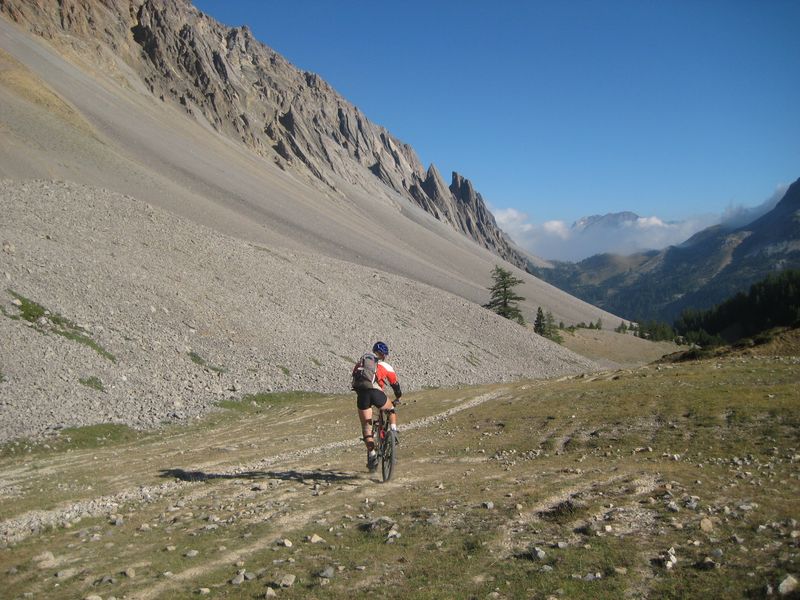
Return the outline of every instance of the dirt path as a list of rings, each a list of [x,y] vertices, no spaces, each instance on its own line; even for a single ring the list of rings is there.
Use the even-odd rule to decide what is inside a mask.
[[[290,466],[299,471],[308,470],[317,464],[316,457],[321,454],[331,455],[331,463],[341,459],[341,450],[362,446],[360,440],[349,439],[314,445],[266,457],[260,460],[213,469],[213,474],[206,470],[214,464],[208,462],[200,464],[191,471],[175,470],[176,480],[153,486],[137,484],[113,494],[65,504],[50,510],[30,511],[20,515],[0,521],[0,539],[6,543],[17,543],[39,530],[68,522],[77,515],[88,516],[99,516],[110,515],[124,503],[151,502],[155,499],[168,497],[191,487],[193,483],[215,478],[223,478],[252,473],[266,472],[275,465]],[[434,425],[460,412],[471,409],[501,396],[501,391],[485,393],[469,400],[460,400],[458,404],[442,412],[412,421],[402,426],[403,431],[412,431]],[[71,468],[82,468],[92,460],[84,457],[69,458],[55,456],[50,464],[40,464],[36,470],[37,476],[46,475],[51,476]],[[8,488],[31,477],[31,470],[17,468],[3,474],[3,487]],[[271,422],[271,428],[290,427],[309,419],[314,413],[307,409],[288,419],[281,418]],[[242,434],[241,430],[234,429],[213,437],[209,445],[213,446],[226,443]],[[124,455],[117,458],[124,460]]]

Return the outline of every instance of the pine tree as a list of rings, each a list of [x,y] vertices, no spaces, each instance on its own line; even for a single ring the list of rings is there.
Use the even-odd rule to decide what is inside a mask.
[[[512,275],[510,271],[504,269],[496,265],[491,274],[494,284],[489,288],[490,292],[490,301],[483,306],[508,319],[516,320],[519,324],[524,324],[524,320],[521,312],[517,305],[518,302],[526,299],[515,294],[512,288],[524,282],[523,280]]]
[[[555,320],[552,312],[548,310],[545,315],[544,324],[544,335],[548,338],[558,343],[562,343],[563,339],[558,330],[555,324]]]
[[[534,324],[534,332],[540,335],[545,335],[545,316],[541,307],[538,307],[537,312],[536,318]]]

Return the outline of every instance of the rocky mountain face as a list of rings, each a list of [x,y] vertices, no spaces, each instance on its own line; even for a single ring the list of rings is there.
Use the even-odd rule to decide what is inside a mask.
[[[553,263],[553,268],[531,268],[538,276],[586,301],[632,320],[649,319],[674,320],[684,308],[709,308],[762,279],[770,272],[791,268],[800,268],[800,178],[788,188],[785,195],[772,210],[745,226],[729,228],[719,225],[705,229],[678,246],[671,246],[661,251],[654,251],[625,256],[610,254],[596,255],[577,263]]]
[[[580,218],[572,225],[572,229],[582,231],[587,229],[600,227],[611,228],[616,228],[628,223],[634,223],[640,218],[639,215],[629,211],[624,211],[617,213],[610,213],[603,215],[594,215]]]
[[[121,57],[158,99],[180,106],[187,114],[221,134],[240,143],[284,169],[306,176],[335,194],[339,179],[356,185],[368,178],[378,178],[384,185],[412,200],[426,211],[513,264],[524,267],[527,263],[521,252],[511,245],[469,180],[454,172],[449,187],[433,164],[425,170],[411,146],[405,144],[374,123],[315,73],[302,71],[255,38],[247,27],[228,28],[198,10],[185,0],[0,0],[0,12],[34,33],[67,46],[78,55],[101,65],[114,63],[102,57]]]

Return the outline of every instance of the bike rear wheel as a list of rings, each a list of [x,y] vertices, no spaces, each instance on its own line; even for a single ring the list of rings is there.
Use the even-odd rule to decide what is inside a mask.
[[[382,447],[381,455],[382,467],[382,477],[384,482],[389,481],[392,476],[394,467],[396,463],[396,443],[395,432],[387,427],[383,432],[381,441]]]

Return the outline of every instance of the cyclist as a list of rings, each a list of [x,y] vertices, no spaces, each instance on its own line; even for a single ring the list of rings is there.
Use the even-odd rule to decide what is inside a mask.
[[[378,458],[372,433],[372,407],[387,411],[391,410],[400,400],[402,393],[396,373],[393,368],[386,360],[389,354],[388,346],[383,341],[377,341],[372,348],[372,352],[377,359],[374,381],[369,389],[356,389],[358,413],[362,428],[363,438],[367,448],[368,456],[367,468],[371,471],[377,470]],[[397,435],[397,416],[392,410],[389,414],[390,429]],[[384,390],[386,382],[392,388],[395,397],[394,401],[389,401]],[[362,365],[360,360],[353,369],[354,374]]]

